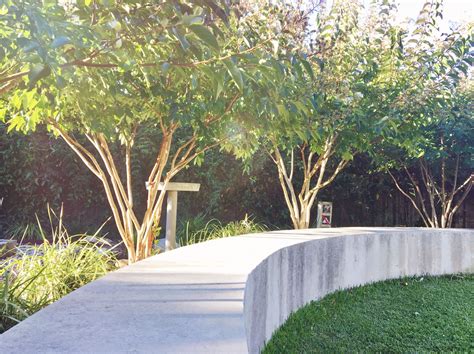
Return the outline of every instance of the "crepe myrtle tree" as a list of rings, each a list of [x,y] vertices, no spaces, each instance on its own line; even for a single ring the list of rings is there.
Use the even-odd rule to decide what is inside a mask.
[[[472,188],[472,80],[471,74],[473,59],[472,48],[474,44],[473,24],[466,24],[449,33],[440,33],[437,24],[442,15],[440,1],[427,1],[424,6],[416,22],[416,26],[410,31],[406,30],[402,38],[405,67],[412,72],[412,77],[401,98],[393,108],[392,124],[396,128],[385,132],[384,137],[373,156],[376,162],[389,173],[399,191],[408,199],[419,214],[426,227],[451,227],[454,216]],[[400,182],[403,174],[409,180],[408,187]],[[404,173],[397,173],[397,169]]]
[[[473,93],[473,82],[464,82],[450,105],[436,110],[432,115],[426,117],[426,124],[418,129],[416,133],[407,133],[402,144],[393,145],[385,147],[383,151],[389,159],[385,162],[384,166],[391,177],[400,193],[407,198],[418,213],[425,226],[435,228],[452,228],[454,216],[468,196],[474,184],[474,119],[472,111]],[[401,183],[404,176],[408,183]]]
[[[344,169],[357,152],[368,150],[371,141],[377,137],[385,125],[383,117],[390,112],[389,104],[394,98],[388,94],[386,88],[395,80],[401,81],[405,76],[395,77],[392,72],[398,68],[396,46],[392,43],[397,40],[389,30],[383,16],[374,21],[375,14],[364,22],[360,22],[361,4],[336,1],[329,11],[320,13],[310,41],[310,47],[296,59],[292,61],[287,69],[290,73],[266,108],[264,103],[260,113],[267,118],[261,120],[264,125],[262,143],[277,168],[279,180],[294,229],[309,228],[311,221],[311,210],[317,198],[319,191],[331,184],[339,173]],[[386,11],[386,7],[380,6],[379,11]]]
[[[32,131],[39,124],[46,124],[52,132],[63,139],[92,173],[102,182],[118,230],[128,251],[129,263],[150,257],[162,209],[166,184],[193,160],[200,159],[206,150],[224,143],[233,134],[234,126],[246,125],[245,98],[265,91],[266,77],[273,69],[264,63],[272,57],[272,42],[279,34],[273,29],[257,32],[248,26],[244,18],[230,14],[224,3],[197,0],[152,3],[145,1],[122,2],[92,1],[77,2],[33,1],[15,2],[3,9],[4,16],[11,16],[8,26],[20,26],[29,43],[34,41],[33,48],[26,48],[16,40],[12,32],[4,31],[2,41],[10,43],[1,62],[5,71],[1,79],[4,86],[0,110],[9,130]],[[140,184],[140,188],[147,186],[146,208],[140,216],[135,205],[136,184],[132,181],[134,168],[141,168],[133,163],[135,138],[150,125],[158,128],[155,141],[156,157],[147,179]],[[34,17],[18,9],[33,8]],[[111,145],[121,147],[119,153]]]

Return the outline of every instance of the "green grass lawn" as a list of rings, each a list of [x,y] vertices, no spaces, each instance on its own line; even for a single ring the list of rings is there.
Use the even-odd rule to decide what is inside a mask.
[[[386,281],[331,294],[319,301],[311,303],[290,316],[286,323],[277,331],[264,349],[263,353],[297,353],[320,352],[372,351],[395,352],[434,351],[453,351],[474,352],[474,274],[463,276],[411,278]]]

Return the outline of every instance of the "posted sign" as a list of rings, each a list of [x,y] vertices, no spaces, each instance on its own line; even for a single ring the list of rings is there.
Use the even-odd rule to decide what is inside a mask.
[[[325,227],[331,227],[332,217],[332,202],[319,202],[318,205],[317,226],[318,228]]]

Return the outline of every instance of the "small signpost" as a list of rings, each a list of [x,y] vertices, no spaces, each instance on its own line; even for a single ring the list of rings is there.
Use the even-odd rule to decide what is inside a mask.
[[[177,204],[178,192],[181,191],[198,192],[200,188],[200,184],[193,183],[169,182],[166,187],[167,195],[167,204],[166,227],[166,231],[165,252],[176,248],[176,230],[177,208]],[[163,190],[163,183],[160,183],[158,187],[159,190]]]
[[[331,227],[332,219],[332,202],[320,202],[318,204],[317,228]]]

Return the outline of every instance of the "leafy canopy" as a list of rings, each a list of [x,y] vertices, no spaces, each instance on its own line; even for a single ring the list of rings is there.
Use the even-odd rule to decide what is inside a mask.
[[[13,1],[3,1],[1,9],[0,40],[3,46],[0,65],[3,99],[0,108],[0,119],[8,122],[10,130],[33,131],[38,123],[60,124],[64,129],[86,132],[99,132],[112,139],[127,139],[138,124],[148,121],[169,126],[173,124],[184,125],[205,137],[211,133],[210,124],[226,115],[241,96],[264,92],[266,59],[272,57],[272,42],[279,33],[273,28],[265,32],[252,30],[245,16],[232,14],[224,2],[182,1],[151,3],[144,1],[115,2],[111,1],[79,1],[75,3],[31,0]],[[220,134],[230,126],[220,123],[214,125]],[[244,114],[236,114],[234,118],[245,122]]]

